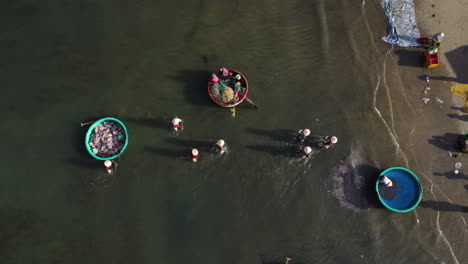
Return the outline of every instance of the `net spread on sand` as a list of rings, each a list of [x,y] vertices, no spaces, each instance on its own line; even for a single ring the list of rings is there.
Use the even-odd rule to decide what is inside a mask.
[[[121,125],[115,122],[110,121],[106,121],[98,125],[94,128],[94,132],[91,136],[89,143],[88,143],[92,149],[93,153],[101,157],[111,157],[118,154],[122,149],[124,145],[125,141],[125,132]]]
[[[417,26],[413,0],[380,0],[381,4],[388,19],[389,23],[390,31],[388,36],[381,38],[386,42],[391,44],[395,44],[401,47],[420,46],[416,39],[420,37],[420,33]]]

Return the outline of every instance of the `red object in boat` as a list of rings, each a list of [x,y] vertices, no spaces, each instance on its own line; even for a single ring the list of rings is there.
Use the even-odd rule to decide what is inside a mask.
[[[427,42],[429,39],[430,38],[424,37],[422,38],[418,38],[417,41],[419,44],[423,44]]]

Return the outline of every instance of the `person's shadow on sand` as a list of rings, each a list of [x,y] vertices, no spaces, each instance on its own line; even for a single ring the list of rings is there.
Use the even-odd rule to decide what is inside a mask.
[[[458,82],[457,78],[453,77],[443,76],[429,76],[430,80],[436,80],[452,82]],[[420,75],[422,76],[418,76],[419,79],[425,81],[426,81],[426,79],[427,75]],[[428,85],[429,87],[429,84]]]
[[[458,205],[459,204],[454,204],[444,201],[421,201],[419,205],[420,206],[424,208],[431,208],[436,211],[458,212],[461,212],[468,213],[468,206]]]
[[[464,122],[468,121],[468,115],[451,114],[450,114],[446,115],[450,118],[455,118],[460,120],[461,121],[466,121]]]
[[[468,45],[465,45],[453,50],[449,52],[445,52],[444,54],[450,64],[456,75],[456,77],[442,76],[430,76],[430,79],[434,80],[438,80],[451,82],[466,83],[468,82],[468,71],[465,70],[468,68]],[[424,76],[419,76],[419,79],[424,80],[426,79],[426,75],[422,75]]]
[[[446,135],[440,136],[433,136],[427,141],[431,144],[441,149],[449,151],[457,151],[456,144],[457,140],[460,135],[459,134],[449,133],[444,134]]]
[[[467,83],[468,81],[468,71],[465,69],[468,69],[468,45],[466,45],[445,53],[445,54],[452,68],[456,74],[456,81],[462,83]]]
[[[444,173],[434,173],[434,176],[444,176],[448,178],[449,179],[461,179],[468,180],[468,176],[466,176],[462,173],[457,174],[456,175],[454,171],[448,171]]]

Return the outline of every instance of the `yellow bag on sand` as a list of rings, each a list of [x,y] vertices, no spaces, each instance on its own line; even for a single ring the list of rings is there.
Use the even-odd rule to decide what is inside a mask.
[[[232,99],[233,101],[234,95],[234,93],[232,88],[228,87],[227,87],[223,90],[222,95],[222,99],[223,103],[229,103]]]
[[[458,84],[451,87],[451,89],[452,93],[463,98],[465,101],[464,108],[464,112],[468,112],[468,84]]]

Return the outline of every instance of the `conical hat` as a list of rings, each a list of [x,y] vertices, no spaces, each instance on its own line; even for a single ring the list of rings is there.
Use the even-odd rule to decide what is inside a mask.
[[[105,166],[107,167],[111,167],[112,166],[112,162],[110,160],[106,160],[104,163]]]
[[[312,152],[312,148],[308,146],[307,146],[304,148],[304,152],[307,154],[311,153]]]
[[[172,119],[172,124],[175,125],[176,125],[182,121],[180,118],[175,117],[175,118]]]
[[[225,143],[223,139],[219,139],[221,140],[218,140],[216,144],[221,147],[225,145]]]
[[[192,149],[192,155],[197,156],[199,153],[197,149]]]

